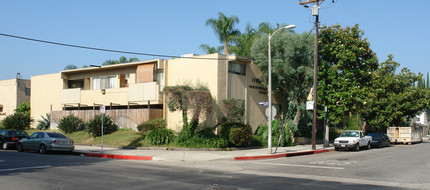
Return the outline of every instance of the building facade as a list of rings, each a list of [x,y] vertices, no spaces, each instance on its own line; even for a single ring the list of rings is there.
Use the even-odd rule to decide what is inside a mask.
[[[17,79],[1,80],[0,83],[0,121],[2,120],[7,116],[13,114],[15,109],[22,103],[26,102],[29,103],[30,101],[31,85],[30,80],[20,79],[20,77],[17,77]]]
[[[215,126],[223,117],[221,100],[232,98],[243,100],[244,104],[244,122],[251,125],[254,130],[260,125],[268,123],[264,112],[267,107],[259,105],[258,102],[267,102],[267,89],[263,87],[260,80],[261,72],[258,67],[251,60],[235,56],[227,56],[219,54],[210,54],[208,55],[191,55],[168,60],[158,59],[97,67],[69,70],[54,74],[35,76],[31,78],[33,90],[31,100],[32,110],[31,115],[36,121],[47,113],[51,113],[51,127],[56,128],[56,122],[64,116],[70,114],[76,115],[86,120],[99,113],[100,105],[106,105],[106,111],[120,127],[136,129],[137,125],[154,118],[165,118],[169,128],[179,131],[182,126],[182,115],[180,111],[170,112],[166,104],[167,98],[163,93],[163,87],[187,84],[193,86],[202,85],[208,88],[213,98],[213,109],[211,113],[200,120],[202,125],[209,126]]]

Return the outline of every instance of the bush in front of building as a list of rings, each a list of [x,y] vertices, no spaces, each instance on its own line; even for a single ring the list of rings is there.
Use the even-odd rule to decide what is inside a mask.
[[[73,115],[69,115],[65,117],[64,117],[59,121],[58,125],[58,129],[62,130],[63,132],[67,134],[72,133],[77,131],[82,130],[83,122],[81,119]]]
[[[86,131],[94,137],[101,136],[101,135],[102,115],[96,115],[89,121],[88,122],[86,126]],[[103,134],[105,135],[110,134],[118,130],[118,126],[113,122],[110,116],[105,115],[103,118]]]
[[[48,112],[46,115],[46,118],[42,116],[41,115],[42,119],[43,120],[38,120],[38,122],[37,129],[42,130],[46,130],[50,128],[50,115]]]
[[[166,128],[167,124],[167,122],[162,118],[157,118],[143,123],[137,126],[138,131],[146,134],[147,133],[152,130],[159,129],[161,129]]]
[[[253,138],[252,137],[252,129],[250,125],[249,125],[238,123],[227,122],[221,125],[221,136],[227,140],[228,140],[229,144],[234,147],[243,147],[250,146]]]
[[[196,148],[224,148],[228,147],[228,141],[222,137],[214,134],[212,129],[208,127],[203,128],[203,129],[196,132],[194,131],[190,131],[189,128],[186,128],[181,131],[176,139],[175,144],[178,146]]]
[[[153,145],[163,145],[168,144],[174,141],[175,137],[175,134],[173,130],[164,128],[159,128],[161,129],[154,129],[149,131],[146,136],[145,139]]]
[[[5,129],[19,130],[23,130],[31,128],[30,127],[30,125],[33,120],[34,119],[31,119],[30,115],[21,112],[17,112],[13,114],[6,117],[2,120],[3,125]]]

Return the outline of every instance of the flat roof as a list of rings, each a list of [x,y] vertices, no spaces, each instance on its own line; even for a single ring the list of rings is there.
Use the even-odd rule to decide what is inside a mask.
[[[106,69],[111,69],[127,67],[140,65],[142,64],[155,63],[153,62],[159,63],[157,62],[164,60],[162,59],[152,59],[154,60],[140,61],[132,62],[128,63],[124,63],[108,65],[103,66],[103,65],[95,67],[82,68],[78,69],[68,70],[64,70],[59,73],[64,74],[70,74],[84,72],[103,69],[102,70]]]

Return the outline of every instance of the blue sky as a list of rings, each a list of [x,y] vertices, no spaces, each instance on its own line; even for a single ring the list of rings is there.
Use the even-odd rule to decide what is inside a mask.
[[[51,0],[31,1],[13,0],[15,1],[0,1],[0,33],[8,34],[63,43],[116,50],[177,56],[190,53],[205,54],[198,47],[203,43],[215,46],[221,45],[211,28],[204,25],[207,19],[218,16],[219,11],[228,16],[234,15],[239,17],[240,22],[237,27],[242,32],[248,22],[254,27],[263,22],[293,24],[297,26],[295,31],[299,33],[310,30],[314,27],[310,9],[299,5],[297,0],[219,0],[215,1],[203,0],[120,0],[83,0],[65,1]],[[385,60],[388,54],[393,54],[396,61],[413,72],[425,74],[430,71],[428,56],[430,40],[428,36],[430,24],[427,18],[430,1],[422,1],[418,3],[402,0],[334,0],[326,0],[320,7],[320,21],[322,25],[340,24],[344,27],[359,24],[364,33],[381,62]],[[122,56],[138,58],[144,60],[159,58],[96,51],[58,46],[0,36],[0,80],[15,78],[18,71],[26,80],[33,76],[60,72],[67,64],[84,65],[101,65],[106,59],[117,59]]]

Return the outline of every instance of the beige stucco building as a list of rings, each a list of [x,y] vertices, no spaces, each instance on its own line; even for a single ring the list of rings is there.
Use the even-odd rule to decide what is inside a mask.
[[[1,80],[0,83],[0,121],[4,119],[7,115],[9,115],[13,114],[15,109],[19,106],[19,104],[26,102],[30,103],[30,99],[31,87],[30,80],[21,79],[18,77],[17,79]]]
[[[192,85],[205,85],[209,90],[214,100],[212,113],[200,120],[203,125],[212,126],[219,122],[223,116],[221,109],[221,100],[232,98],[243,100],[245,104],[244,121],[252,126],[254,130],[261,124],[266,124],[265,107],[257,104],[267,101],[267,91],[260,82],[261,71],[251,60],[236,56],[227,56],[219,54],[210,54],[208,55],[190,55],[168,60],[158,59],[113,65],[69,70],[54,74],[35,76],[31,78],[32,88],[31,104],[32,108],[31,114],[34,119],[38,120],[41,116],[53,112],[52,120],[58,119],[65,114],[73,114],[86,119],[94,114],[98,114],[100,105],[106,105],[106,114],[111,115],[114,120],[120,127],[136,129],[137,125],[149,119],[160,117],[165,118],[169,128],[179,131],[182,125],[182,119],[181,112],[170,112],[166,104],[167,100],[163,93],[164,86],[171,86],[187,84]],[[50,126],[54,128],[56,124],[54,120]]]

